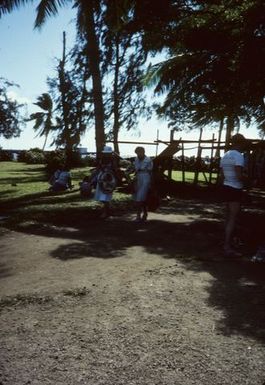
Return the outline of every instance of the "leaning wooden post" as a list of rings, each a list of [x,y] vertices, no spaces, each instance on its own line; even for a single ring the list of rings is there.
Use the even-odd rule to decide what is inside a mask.
[[[201,155],[202,151],[201,144],[203,129],[204,128],[200,128],[200,132],[198,144],[197,158],[195,163],[195,167],[194,182],[193,182],[196,186],[198,182],[199,171],[201,160]]]

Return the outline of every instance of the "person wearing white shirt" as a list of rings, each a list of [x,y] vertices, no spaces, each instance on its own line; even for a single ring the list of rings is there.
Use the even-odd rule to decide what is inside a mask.
[[[223,190],[224,200],[226,203],[227,211],[225,229],[224,251],[227,256],[232,256],[237,254],[232,245],[232,238],[236,226],[236,222],[240,212],[244,182],[246,178],[244,174],[244,157],[242,153],[246,148],[247,140],[242,134],[236,134],[231,139],[231,147],[224,155],[221,160],[220,166],[221,168],[221,176],[223,180]]]

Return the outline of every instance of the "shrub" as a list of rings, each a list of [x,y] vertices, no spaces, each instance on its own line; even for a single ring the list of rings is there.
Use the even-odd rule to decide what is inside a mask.
[[[31,150],[21,152],[18,159],[20,161],[26,162],[28,164],[41,164],[45,163],[45,155],[43,150],[36,148],[32,148],[34,149],[29,149]]]
[[[67,166],[70,168],[77,167],[81,167],[85,166],[85,163],[81,156],[80,152],[78,151],[74,151],[69,154],[68,155],[67,160],[66,158]]]
[[[93,156],[89,155],[91,156],[82,157],[82,162],[84,166],[89,167],[96,167],[97,165],[97,161],[96,156]]]
[[[0,148],[0,161],[11,161],[13,160],[13,156],[12,152],[8,151],[9,150],[4,150]]]
[[[19,152],[17,160],[19,162],[26,162],[26,155],[27,151],[25,150],[23,150]]]
[[[54,172],[58,169],[62,168],[66,161],[65,152],[61,150],[57,150],[53,151],[47,152],[45,157],[46,169],[48,175],[53,175]]]

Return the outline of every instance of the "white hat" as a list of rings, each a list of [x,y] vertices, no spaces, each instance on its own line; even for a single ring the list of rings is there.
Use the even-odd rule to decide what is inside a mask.
[[[112,153],[113,152],[112,147],[108,146],[104,146],[102,153]]]

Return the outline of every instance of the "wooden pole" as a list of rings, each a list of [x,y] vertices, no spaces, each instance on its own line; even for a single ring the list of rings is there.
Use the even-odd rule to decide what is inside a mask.
[[[168,178],[171,179],[172,179],[172,170],[173,156],[172,156],[168,158]],[[173,128],[170,132],[170,145],[174,140],[174,131]]]
[[[182,182],[185,183],[185,166],[184,151],[184,143],[182,143],[182,164],[181,162],[182,166]]]
[[[202,148],[201,150],[201,145],[203,130],[203,128],[200,128],[200,133],[199,137],[198,144],[197,158],[195,163],[195,167],[194,182],[193,182],[196,186],[198,182],[199,170],[201,158]]]
[[[157,130],[157,134],[156,145],[156,157],[158,155],[158,151],[159,139],[159,130]]]
[[[213,132],[212,138],[213,142],[212,143],[211,153],[210,160],[209,178],[209,184],[211,184],[212,180],[212,176],[213,164],[213,160],[214,146],[215,136]]]

